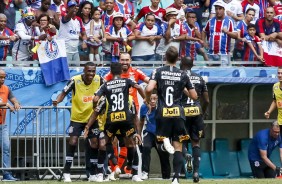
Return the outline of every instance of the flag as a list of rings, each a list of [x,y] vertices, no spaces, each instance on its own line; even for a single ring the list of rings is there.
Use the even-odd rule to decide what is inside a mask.
[[[282,66],[282,47],[278,46],[278,44],[276,42],[262,41],[262,47],[264,51],[263,58],[264,56],[265,64],[268,66]]]
[[[39,61],[42,72],[44,77],[45,83],[47,86],[52,85],[61,81],[69,80],[70,78],[70,74],[69,70],[68,65],[64,40],[53,40],[51,41],[42,41],[37,51],[38,53]]]

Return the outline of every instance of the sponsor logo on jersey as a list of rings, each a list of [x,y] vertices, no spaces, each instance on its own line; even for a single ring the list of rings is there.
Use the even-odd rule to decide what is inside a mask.
[[[93,101],[94,96],[84,96],[82,97],[83,99],[82,98],[83,103],[88,103]]]
[[[180,116],[180,111],[179,107],[173,107],[171,108],[163,108],[163,117],[176,117]]]
[[[200,114],[200,110],[199,107],[186,107],[184,108],[185,116],[196,116]]]
[[[124,121],[126,120],[126,116],[125,111],[120,111],[122,112],[112,112],[111,115],[111,122],[115,122]]]
[[[126,135],[127,137],[134,133],[135,129],[134,131],[134,128],[129,129],[131,130],[126,131]]]

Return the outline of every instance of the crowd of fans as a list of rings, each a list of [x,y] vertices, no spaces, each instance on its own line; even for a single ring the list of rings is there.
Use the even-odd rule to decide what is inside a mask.
[[[134,61],[154,61],[163,59],[164,52],[170,45],[178,48],[180,57],[188,56],[197,61],[197,54],[201,55],[205,61],[221,61],[223,65],[229,65],[231,58],[236,61],[259,61],[264,64],[263,52],[261,41],[275,42],[282,47],[281,21],[282,17],[282,2],[275,0],[228,0],[174,0],[173,4],[164,9],[160,7],[160,0],[151,0],[151,5],[143,7],[138,12],[136,7],[142,0],[137,1],[125,0],[95,0],[91,1],[77,0],[4,0],[0,2],[0,58],[4,62],[10,54],[14,61],[23,61],[38,60],[37,54],[31,51],[42,40],[50,41],[54,38],[65,40],[68,61],[94,61],[98,63],[102,60],[116,62],[120,52],[129,52]],[[16,22],[16,13],[19,9],[22,18]],[[98,3],[92,1],[99,1],[98,7],[93,6]]]

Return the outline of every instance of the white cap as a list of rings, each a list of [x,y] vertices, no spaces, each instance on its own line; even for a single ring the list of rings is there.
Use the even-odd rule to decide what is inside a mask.
[[[223,1],[219,0],[217,1],[212,5],[217,6],[219,6],[224,8],[225,10],[225,3],[224,5]]]
[[[122,13],[118,12],[116,12],[115,14],[114,12],[113,18],[119,17],[124,18],[124,15]]]

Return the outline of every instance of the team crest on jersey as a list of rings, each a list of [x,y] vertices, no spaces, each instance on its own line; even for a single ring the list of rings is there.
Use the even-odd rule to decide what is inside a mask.
[[[259,161],[255,161],[254,163],[255,167],[259,167],[260,165]]]
[[[58,46],[56,42],[52,40],[52,41],[46,43],[44,48],[45,50],[46,56],[51,59],[55,59],[58,55]]]
[[[162,18],[163,17],[163,13],[161,11],[159,14],[158,12],[158,17]]]

